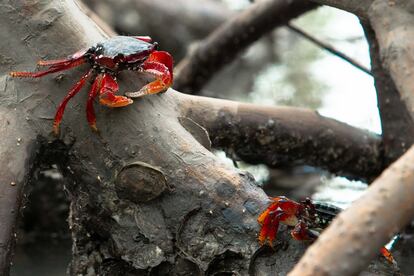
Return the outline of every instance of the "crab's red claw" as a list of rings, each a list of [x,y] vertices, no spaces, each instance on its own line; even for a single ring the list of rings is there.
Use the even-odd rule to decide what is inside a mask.
[[[258,222],[261,226],[259,237],[259,242],[262,244],[267,240],[272,247],[273,242],[276,238],[276,237],[280,222],[289,226],[294,226],[298,224],[298,219],[296,215],[300,207],[300,204],[292,200],[290,200],[285,197],[273,197],[271,203],[268,207],[258,218]]]
[[[106,74],[102,74],[101,86],[100,87],[99,91],[100,103],[103,105],[110,107],[121,107],[129,105],[130,104],[134,101],[124,96],[118,96],[114,94],[119,90],[119,87],[117,83],[113,77],[109,74],[104,73]]]
[[[272,248],[273,246],[273,241],[276,239],[278,230],[279,228],[279,224],[280,220],[279,217],[273,216],[270,222],[269,229],[267,233],[267,237],[268,243]]]
[[[278,201],[271,203],[267,209],[263,212],[261,214],[258,218],[258,222],[261,226],[260,234],[259,235],[259,240],[260,244],[264,244],[267,240],[269,245],[273,247],[273,242],[276,238],[277,232],[279,227],[279,223],[280,219],[284,212],[278,209]]]
[[[271,217],[269,214],[270,211],[267,209],[257,218],[258,222],[261,226],[261,227],[258,239],[259,239],[260,244],[264,244],[268,236],[269,230],[270,232],[271,221]]]
[[[129,92],[125,93],[128,97],[135,98],[150,94],[155,94],[166,90],[172,85],[173,81],[173,59],[171,55],[167,52],[163,51],[154,51],[143,64],[142,67],[146,73],[152,74],[155,78],[154,81],[146,85],[137,92]]]
[[[148,58],[146,61],[147,62],[156,62],[164,64],[168,69],[172,81],[173,77],[173,59],[171,55],[168,52],[164,51],[154,51]]]

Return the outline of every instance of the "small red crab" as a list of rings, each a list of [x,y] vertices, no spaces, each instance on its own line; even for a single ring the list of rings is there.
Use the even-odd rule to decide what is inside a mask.
[[[271,198],[272,201],[268,207],[258,218],[258,222],[261,226],[259,237],[259,243],[264,244],[267,239],[269,246],[273,247],[273,242],[276,238],[280,222],[291,228],[291,236],[296,240],[315,240],[341,210],[340,208],[329,204],[314,202],[307,198],[299,203],[283,196],[276,197]],[[382,246],[380,253],[391,263],[395,264],[395,261],[389,250]]]
[[[86,108],[86,113],[88,122],[92,129],[97,130],[96,125],[96,119],[93,104],[94,98],[99,95],[100,103],[109,107],[122,107],[132,103],[134,98],[149,94],[157,93],[165,90],[171,86],[173,81],[173,60],[170,54],[164,51],[157,51],[157,42],[151,43],[152,39],[147,36],[116,36],[87,49],[79,51],[72,55],[63,59],[43,61],[39,61],[37,65],[44,66],[49,66],[47,70],[36,72],[10,72],[11,77],[19,77],[38,78],[48,74],[65,70],[87,63],[92,67],[82,77],[70,90],[58,107],[54,120],[53,129],[56,135],[59,131],[59,125],[62,119],[65,108],[70,99],[78,93],[89,77],[94,76],[94,81],[88,96]],[[125,93],[129,97],[115,95],[119,88],[116,78],[119,72],[125,70],[132,70],[149,73],[155,77],[155,80],[144,86],[137,92]]]
[[[276,237],[279,226],[279,222],[294,228],[291,232],[292,237],[297,240],[312,240],[317,238],[317,232],[316,232],[308,227],[309,223],[315,220],[315,216],[316,212],[314,207],[309,200],[300,204],[283,196],[278,197],[272,198],[272,202],[266,210],[259,216],[258,221],[261,226],[262,226],[260,231],[259,240],[262,245],[267,239],[270,246],[272,246],[273,242]]]

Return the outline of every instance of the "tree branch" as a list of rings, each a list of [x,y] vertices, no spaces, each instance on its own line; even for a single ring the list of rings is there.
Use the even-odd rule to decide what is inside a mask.
[[[374,77],[379,107],[379,111],[381,119],[382,133],[384,148],[384,156],[385,166],[386,166],[401,156],[414,142],[414,123],[404,103],[401,99],[394,82],[389,74],[384,68],[381,63],[380,57],[379,46],[374,32],[369,24],[362,23],[366,37],[370,47],[370,51],[372,70]]]
[[[414,2],[410,1],[374,1],[368,13],[370,22],[375,32],[379,45],[379,50],[381,54],[382,63],[384,67],[390,74],[395,83],[401,98],[404,101],[412,119],[414,119],[414,97],[413,93],[414,83],[414,56],[413,54],[414,50],[411,41],[406,38],[414,36]]]
[[[413,219],[414,215],[414,147],[411,147],[404,155],[387,169],[368,189],[364,195],[338,216],[307,251],[300,261],[289,274],[290,276],[301,275],[357,275],[379,251],[382,246],[387,243],[396,232],[401,229]]]
[[[414,125],[406,106],[402,100],[389,73],[384,68],[381,63],[378,41],[377,40],[371,25],[362,23],[370,47],[370,51],[372,67],[372,71],[374,75],[382,127],[382,133],[384,148],[384,160],[386,165],[400,157],[414,142]],[[412,230],[406,227],[403,233],[400,233],[399,238],[393,247],[393,254],[398,263],[402,273],[406,272],[411,274],[413,255],[408,253],[413,247],[414,239],[411,234]]]
[[[291,30],[301,36],[313,43],[319,47],[340,58],[355,67],[369,75],[372,75],[371,70],[352,58],[345,54],[339,51],[330,45],[324,42],[317,39],[311,35],[293,25],[289,24],[285,25]]]
[[[215,73],[232,60],[252,43],[270,31],[277,27],[285,24],[290,20],[304,13],[317,7],[317,5],[304,0],[295,0],[291,1],[277,0],[265,0],[252,4],[249,8],[222,25],[205,39],[198,44],[197,48],[193,51],[183,60],[176,67],[177,76],[173,88],[190,94],[201,89]]]
[[[380,136],[319,115],[317,112],[306,109],[290,107],[268,107],[209,98],[180,95],[184,114],[206,128],[210,135],[214,147],[221,148],[241,159],[252,164],[263,163],[271,167],[276,167],[282,164],[304,164],[322,167],[334,173],[354,178],[370,179],[378,175],[382,170],[382,145]]]

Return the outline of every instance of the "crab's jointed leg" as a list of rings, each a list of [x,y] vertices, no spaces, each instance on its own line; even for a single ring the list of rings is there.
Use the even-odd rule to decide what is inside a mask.
[[[381,253],[384,258],[389,262],[393,264],[396,264],[396,262],[390,251],[386,248],[384,247],[383,246],[380,250]]]
[[[39,78],[49,74],[69,69],[75,67],[76,67],[84,63],[85,63],[85,59],[82,56],[75,59],[67,59],[48,61],[39,61],[39,65],[48,66],[50,66],[47,70],[35,72],[9,72],[10,76],[15,77],[37,78]]]
[[[276,197],[272,198],[272,202],[269,206],[258,218],[258,222],[261,226],[261,230],[259,236],[259,241],[262,245],[267,239],[269,245],[272,246],[273,242],[276,238],[277,233],[279,226],[279,222],[289,226],[294,226],[298,224],[297,214],[300,208],[300,204],[292,200],[290,200],[284,197]]]
[[[114,78],[109,74],[99,74],[96,78],[89,93],[86,108],[87,120],[90,126],[93,130],[97,131],[96,122],[96,118],[94,109],[93,104],[95,98],[99,95],[101,104],[111,107],[120,107],[128,105],[132,103],[133,101],[127,97],[114,95],[118,90],[118,85]]]
[[[258,219],[259,224],[262,226],[261,229],[259,236],[259,240],[260,244],[264,244],[267,239],[270,246],[274,245],[272,241],[276,239],[276,235],[279,227],[279,220],[269,213],[272,211],[267,210],[261,214]]]
[[[59,132],[59,126],[63,116],[65,108],[70,99],[74,97],[80,90],[83,86],[88,78],[92,74],[93,70],[89,70],[86,74],[84,74],[80,80],[73,86],[65,97],[60,104],[55,115],[53,126],[53,130],[56,136]]]
[[[162,51],[154,51],[143,64],[142,68],[145,72],[150,74],[154,76],[155,80],[141,88],[138,92],[129,92],[125,93],[128,97],[135,98],[140,97],[145,95],[158,93],[166,90],[172,85],[173,81],[173,60],[171,56],[168,52]]]
[[[318,238],[319,235],[320,234],[315,231],[308,229],[307,225],[302,221],[300,221],[294,228],[291,232],[291,236],[296,240],[314,240]]]
[[[41,60],[36,63],[40,66],[51,66],[55,67],[60,66],[64,66],[72,63],[77,62],[80,60],[84,60],[85,55],[87,51],[85,50],[81,50],[72,55],[71,55],[68,57],[63,59],[51,60]]]
[[[88,98],[86,106],[86,111],[87,119],[88,123],[93,130],[97,132],[95,110],[94,112],[93,102],[96,96],[97,96],[102,84],[102,74],[99,74],[95,79],[93,83],[89,93],[88,94]]]
[[[124,96],[118,96],[114,94],[119,90],[119,87],[116,81],[110,74],[105,73],[100,76],[97,76],[102,78],[101,83],[99,90],[100,103],[103,105],[110,107],[122,107],[130,104],[134,101]]]

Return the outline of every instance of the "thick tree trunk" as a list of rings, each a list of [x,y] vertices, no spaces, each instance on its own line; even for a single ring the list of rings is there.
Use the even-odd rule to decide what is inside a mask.
[[[36,80],[11,79],[8,75],[9,70],[31,70],[39,58],[51,59],[62,57],[102,40],[106,37],[87,16],[83,15],[72,0],[60,1],[3,1],[0,11],[0,123],[1,137],[0,150],[1,176],[0,218],[2,222],[0,229],[0,274],[7,274],[14,223],[23,185],[27,182],[31,171],[30,167],[45,163],[55,163],[69,180],[67,188],[71,202],[70,225],[73,237],[73,260],[70,268],[71,274],[106,275],[174,274],[194,273],[214,275],[220,273],[255,274],[288,273],[308,245],[294,241],[287,246],[276,246],[276,253],[260,247],[255,239],[258,228],[256,217],[266,206],[268,199],[249,174],[224,165],[208,149],[208,139],[202,128],[188,120],[183,124],[182,96],[172,89],[163,94],[138,99],[129,107],[117,109],[97,108],[99,134],[92,132],[87,123],[84,114],[86,99],[85,91],[71,101],[64,116],[59,139],[51,135],[52,119],[57,106],[63,96],[88,68],[83,66],[75,70]],[[122,91],[133,91],[142,86],[144,80],[133,73],[124,72],[119,79]],[[289,238],[287,232],[281,232],[277,240],[286,245]],[[377,137],[371,137],[373,142],[373,148],[378,146]],[[35,162],[29,160],[37,156]]]
[[[16,234],[16,219],[22,199],[24,183],[28,182],[28,177],[34,165],[34,159],[38,145],[33,134],[26,128],[28,125],[24,118],[21,119],[21,109],[17,107],[16,98],[0,96],[0,101],[0,165],[0,260],[0,275],[8,273],[9,267],[11,260],[11,254]]]
[[[256,217],[266,204],[267,198],[263,191],[255,186],[254,180],[249,174],[226,167],[210,152],[196,141],[179,123],[174,91],[137,100],[131,107],[113,110],[97,107],[99,134],[92,132],[86,122],[84,114],[86,95],[82,94],[75,98],[69,105],[63,121],[59,141],[50,134],[53,115],[57,105],[71,85],[78,79],[87,66],[52,77],[35,80],[8,78],[8,71],[33,69],[39,58],[60,58],[105,38],[87,17],[81,14],[77,6],[71,1],[3,1],[0,17],[2,94],[1,98],[2,140],[2,162],[7,168],[1,175],[3,183],[7,184],[4,195],[14,201],[9,205],[18,206],[19,197],[15,196],[25,182],[24,176],[29,172],[25,161],[35,152],[25,145],[37,136],[45,138],[42,142],[43,162],[56,162],[67,177],[74,181],[67,187],[72,199],[70,224],[74,241],[74,257],[71,268],[71,274],[98,273],[112,275],[141,270],[152,271],[159,269],[212,271],[236,269],[243,274],[248,271],[253,255],[259,248],[256,238],[258,228]],[[121,90],[135,90],[143,84],[142,79],[124,73],[121,79]],[[290,255],[300,256],[305,246],[298,244],[289,248]],[[287,271],[293,266],[293,262],[286,262],[280,271]],[[143,194],[149,187],[154,187],[143,196],[135,198],[134,193]],[[4,235],[10,235],[10,229],[5,229]],[[14,225],[13,220],[9,220],[9,228]],[[9,243],[2,242],[2,246],[9,247]],[[12,240],[6,236],[5,241]]]
[[[180,98],[184,101],[181,107],[184,114],[205,127],[212,139],[213,147],[223,149],[236,160],[240,159],[251,164],[265,164],[270,167],[277,167],[283,165],[310,165],[326,169],[332,173],[358,179],[374,179],[382,170],[383,149],[381,136],[371,132],[362,130],[332,119],[324,117],[312,110],[300,108],[282,106],[276,107],[251,104],[182,94]]]

